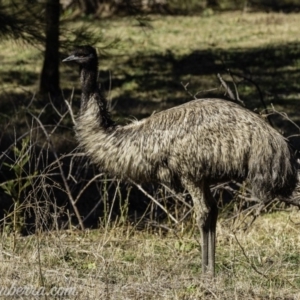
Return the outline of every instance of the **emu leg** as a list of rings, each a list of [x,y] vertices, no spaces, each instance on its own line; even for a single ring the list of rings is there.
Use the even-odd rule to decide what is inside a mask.
[[[209,203],[209,213],[205,224],[204,227],[208,226],[208,270],[212,275],[213,277],[215,274],[215,263],[216,233],[216,226],[218,214],[218,210],[216,201],[213,197],[209,188],[209,185],[205,185],[205,195],[206,203]]]
[[[200,183],[188,182],[184,182],[184,185],[190,194],[193,200],[195,213],[196,215],[198,225],[201,232],[202,261],[202,273],[205,275],[209,275],[214,276],[215,268],[215,249],[216,229],[216,225],[218,213],[217,204],[210,191],[208,182],[206,180],[202,180]]]

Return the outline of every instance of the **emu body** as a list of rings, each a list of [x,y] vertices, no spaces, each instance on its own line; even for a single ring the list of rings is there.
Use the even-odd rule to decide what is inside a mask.
[[[76,127],[77,138],[80,144],[93,161],[113,176],[123,179],[129,178],[136,182],[149,182],[153,181],[169,184],[179,184],[189,192],[193,200],[196,217],[202,236],[202,272],[214,275],[215,255],[215,234],[218,211],[216,202],[211,193],[209,187],[210,183],[231,179],[240,180],[248,180],[252,185],[253,193],[259,198],[267,200],[277,197],[290,197],[297,183],[296,161],[293,153],[285,139],[275,130],[257,115],[231,102],[218,99],[200,99],[154,114],[148,118],[123,126],[118,126],[111,120],[106,101],[97,85],[98,61],[95,49],[89,46],[84,46],[76,49],[65,61],[76,61],[80,66],[82,89],[81,108]]]

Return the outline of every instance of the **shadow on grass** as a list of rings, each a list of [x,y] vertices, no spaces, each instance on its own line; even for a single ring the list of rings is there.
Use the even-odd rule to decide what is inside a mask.
[[[138,112],[137,108],[145,105],[152,106],[158,109],[173,106],[190,100],[191,96],[186,92],[181,84],[190,82],[189,89],[192,94],[199,91],[204,91],[196,97],[216,96],[223,97],[224,91],[204,92],[220,85],[216,75],[220,73],[226,79],[230,79],[227,73],[227,69],[233,70],[250,78],[258,84],[264,95],[268,104],[284,106],[286,112],[295,115],[291,116],[297,118],[294,112],[298,102],[298,95],[300,91],[300,51],[299,44],[293,42],[292,44],[280,45],[260,49],[255,48],[247,50],[235,49],[228,51],[219,49],[196,51],[187,56],[177,58],[170,52],[164,56],[141,56],[130,58],[124,63],[133,75],[127,75],[126,70],[116,74],[117,78],[113,78],[113,87],[121,89],[130,82],[136,81],[135,90],[126,90],[113,100],[117,102],[116,109],[129,115],[133,111]],[[235,78],[238,83],[239,96],[246,101],[246,107],[263,109],[257,91],[251,83]]]
[[[26,70],[17,71],[13,70],[9,70],[11,71],[1,72],[2,79],[1,79],[3,83],[11,83],[12,81],[16,83],[21,86],[25,86],[30,85],[38,80],[38,74],[37,74],[34,72]]]
[[[170,51],[163,55],[141,55],[133,57],[114,57],[109,59],[114,61],[111,84],[113,93],[114,113],[122,117],[133,116],[139,118],[147,116],[153,112],[177,105],[191,100],[192,96],[185,91],[183,85],[189,84],[187,88],[192,95],[198,92],[197,97],[224,97],[224,90],[218,90],[220,83],[217,77],[219,72],[228,82],[232,81],[227,71],[229,69],[249,77],[258,84],[264,95],[267,104],[279,105],[296,123],[300,120],[296,111],[300,89],[300,43],[289,43],[282,45],[273,45],[265,48],[235,49],[226,50],[215,48],[208,50],[198,50],[182,57],[177,57]],[[240,97],[245,101],[247,107],[251,109],[257,108],[259,111],[263,109],[256,88],[250,83],[235,77]],[[2,93],[0,104],[1,113],[9,114],[12,106],[16,110],[19,104],[23,104],[31,99],[32,95],[24,95],[27,101],[22,100],[20,93]],[[22,77],[28,78],[28,84],[32,84],[37,80],[38,76],[25,71],[25,75],[8,73],[3,75],[5,81],[13,78],[19,86],[24,84]],[[74,67],[65,70],[63,78],[67,78],[68,82],[73,82],[72,86],[79,87],[74,91],[78,100],[80,95],[78,71]],[[100,76],[106,90],[109,90],[109,72],[100,71]],[[72,92],[64,90],[64,94],[67,98]],[[48,102],[45,98],[42,103]],[[234,90],[232,83],[230,87]],[[79,101],[74,104],[79,105]]]

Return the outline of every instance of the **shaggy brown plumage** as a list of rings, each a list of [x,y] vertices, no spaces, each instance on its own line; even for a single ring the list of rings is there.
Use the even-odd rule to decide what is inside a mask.
[[[110,118],[105,98],[98,89],[97,84],[98,64],[96,50],[88,45],[76,49],[65,61],[75,61],[80,65],[81,71],[82,97],[81,110],[76,127],[78,140],[92,160],[113,176],[124,179],[129,178],[137,182],[147,182],[154,181],[171,184],[179,181],[182,186],[187,189],[193,199],[196,215],[202,234],[202,271],[214,274],[215,240],[215,231],[218,211],[216,203],[210,192],[209,184],[227,179],[248,180],[252,185],[253,193],[259,198],[268,200],[277,197],[289,197],[295,188],[297,181],[296,161],[294,155],[287,142],[281,135],[256,114],[236,104],[218,99],[200,99],[154,114],[148,118],[123,126],[117,126]]]

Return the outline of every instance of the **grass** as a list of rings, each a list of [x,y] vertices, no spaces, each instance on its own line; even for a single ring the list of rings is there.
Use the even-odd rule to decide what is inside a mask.
[[[295,211],[281,212],[260,216],[246,232],[239,229],[233,223],[221,218],[218,225],[217,262],[217,276],[214,280],[200,278],[200,252],[197,232],[192,236],[178,232],[161,235],[137,230],[129,225],[121,228],[113,226],[106,229],[88,230],[84,232],[74,230],[42,233],[26,237],[18,237],[16,250],[12,250],[12,237],[4,234],[1,241],[1,270],[0,287],[10,286],[13,282],[16,286],[40,286],[42,282],[48,292],[53,286],[75,288],[78,296],[71,299],[238,299],[300,299],[300,283],[299,270],[300,256],[299,251],[300,245],[299,212]]]
[[[84,191],[76,204],[82,216],[86,216],[93,208],[91,229],[80,231],[69,225],[69,229],[57,230],[61,226],[46,223],[52,218],[65,224],[75,219],[65,186],[56,178],[62,175],[53,157],[53,152],[39,124],[28,116],[27,106],[38,88],[39,73],[42,66],[42,55],[37,49],[10,41],[3,41],[0,47],[3,62],[0,67],[1,103],[1,131],[14,140],[27,131],[29,136],[22,158],[8,156],[11,167],[5,174],[3,165],[0,174],[8,183],[17,161],[23,161],[29,155],[40,162],[22,170],[15,183],[25,189],[29,179],[34,187],[25,197],[25,207],[29,216],[38,216],[36,233],[25,237],[11,231],[11,221],[6,218],[2,229],[0,259],[0,287],[22,286],[44,287],[48,292],[54,287],[75,287],[77,295],[69,299],[296,299],[300,299],[300,257],[299,212],[293,210],[261,214],[254,223],[243,212],[234,218],[225,210],[221,213],[217,231],[217,277],[212,280],[201,277],[201,250],[199,244],[199,234],[194,223],[188,217],[175,228],[170,220],[143,226],[135,222],[140,207],[149,201],[132,189],[129,204],[126,199],[130,191],[113,190],[104,176],[84,190],[93,180],[88,177],[91,171],[82,161],[62,155],[75,147],[70,116],[58,118],[49,105],[40,117],[46,129],[52,130],[55,122],[60,124],[51,136],[74,199]],[[134,18],[105,19],[89,23],[98,34],[103,34],[104,41],[99,48],[119,38],[120,42],[102,53],[100,64],[101,77],[114,107],[113,114],[121,123],[128,122],[128,117],[142,117],[150,115],[154,110],[160,110],[188,101],[199,91],[198,97],[215,96],[224,97],[216,74],[220,72],[225,80],[232,81],[225,69],[245,74],[259,84],[269,109],[273,103],[276,109],[287,112],[290,118],[299,125],[298,105],[300,89],[300,56],[298,31],[300,19],[298,14],[262,13],[245,14],[234,12],[230,13],[188,17],[153,16],[149,27],[140,27]],[[78,107],[79,88],[78,75],[71,67],[61,65],[61,85],[67,98],[71,93],[71,89],[75,87],[74,110]],[[240,95],[249,108],[263,109],[255,88],[248,82],[235,78]],[[275,115],[272,119],[285,135],[299,134],[299,129]],[[38,94],[29,109],[33,115],[38,116],[42,107]],[[177,211],[175,205],[170,208],[179,221],[189,208],[183,205],[184,211]],[[118,201],[126,204],[123,210],[108,216]],[[23,210],[18,193],[15,202],[19,205],[18,220],[22,222]],[[1,152],[7,149],[7,143],[1,137]],[[160,211],[152,204],[150,212],[159,215]],[[155,197],[165,201],[164,195],[156,192]],[[61,211],[69,218],[58,220]],[[0,193],[1,205],[8,200]],[[149,222],[149,214],[142,221]],[[182,87],[188,83],[188,92]],[[68,26],[80,26],[77,22]]]
[[[144,117],[156,110],[160,110],[190,100],[191,96],[185,91],[181,84],[189,83],[189,90],[192,94],[201,91],[198,96],[223,96],[224,91],[218,89],[220,85],[216,74],[221,73],[225,79],[230,80],[226,70],[230,69],[245,74],[257,82],[263,91],[268,105],[272,103],[280,110],[290,113],[293,120],[300,121],[294,110],[300,87],[298,71],[300,63],[298,31],[299,23],[299,14],[260,13],[243,14],[239,12],[216,14],[209,17],[194,16],[190,17],[153,16],[149,27],[140,27],[137,20],[133,18],[126,18],[90,21],[89,25],[94,29],[96,34],[103,35],[103,43],[96,46],[101,47],[111,43],[117,38],[119,43],[106,51],[100,62],[101,77],[105,83],[106,88],[110,90],[108,82],[111,76],[111,89],[109,95],[115,106],[115,112],[121,120],[126,116]],[[42,62],[42,56],[36,49],[9,41],[0,44],[0,49],[5,61],[0,67],[0,82],[2,89],[2,94],[7,95],[7,101],[2,101],[1,106],[10,105],[16,93],[29,100],[37,89]],[[247,107],[263,109],[256,90],[250,83],[240,81],[239,88],[241,98],[245,99]],[[72,67],[61,65],[61,85],[63,89],[78,87],[78,76]],[[76,26],[73,21],[69,26]],[[206,92],[213,88],[214,92]],[[87,25],[88,21],[82,22]]]
[[[292,113],[299,90],[299,79],[296,72],[300,64],[298,47],[299,39],[297,33],[300,17],[296,14],[253,14],[227,13],[206,18],[197,16],[191,17],[154,17],[150,24],[152,28],[139,28],[135,19],[118,19],[113,22],[101,22],[98,27],[103,28],[105,40],[109,40],[115,37],[119,37],[121,41],[119,48],[111,51],[113,58],[101,59],[102,70],[110,70],[112,74],[112,90],[110,96],[116,104],[116,110],[125,114],[144,117],[151,111],[166,108],[190,100],[191,96],[183,89],[182,84],[189,83],[189,90],[192,94],[201,91],[198,97],[205,96],[223,96],[224,91],[218,90],[219,84],[216,74],[221,73],[226,79],[230,80],[226,73],[228,68],[246,74],[257,82],[265,94],[267,104],[273,103],[278,108]],[[248,107],[253,108],[263,109],[256,90],[250,83],[240,82],[239,87],[240,96],[245,99]],[[293,113],[292,118],[299,121],[298,117]],[[208,93],[213,88],[213,92]]]

